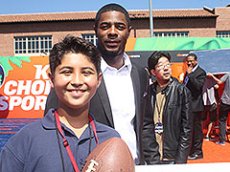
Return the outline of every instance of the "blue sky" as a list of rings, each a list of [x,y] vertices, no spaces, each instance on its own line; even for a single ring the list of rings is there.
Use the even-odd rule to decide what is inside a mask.
[[[0,7],[0,14],[10,14],[29,13],[33,13],[56,12],[61,12],[84,11],[96,11],[102,6],[108,3],[114,2],[120,4],[129,10],[138,9],[149,9],[149,0],[116,0],[112,1],[108,0],[1,0]],[[230,0],[152,0],[152,9],[179,9],[183,8],[187,9],[188,8],[203,8],[204,5],[211,8],[220,7],[224,7],[229,4],[230,4]]]

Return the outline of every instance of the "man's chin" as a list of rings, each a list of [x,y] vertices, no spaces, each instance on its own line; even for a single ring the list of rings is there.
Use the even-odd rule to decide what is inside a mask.
[[[117,56],[118,56],[119,52],[118,54],[118,51],[106,51],[102,52],[102,55],[108,58],[113,58]]]
[[[164,77],[165,80],[170,80],[171,76],[172,75],[167,75],[165,76]]]

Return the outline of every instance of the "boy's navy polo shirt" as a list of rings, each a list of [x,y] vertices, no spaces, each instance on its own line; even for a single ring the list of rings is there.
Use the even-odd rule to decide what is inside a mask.
[[[60,151],[57,136],[54,118],[53,113],[51,108],[45,116],[45,117],[35,122],[29,124],[22,128],[20,131],[10,138],[1,151],[0,158],[0,171],[5,172],[22,172],[63,172],[62,163]],[[91,136],[94,136],[91,140],[91,150],[89,150],[90,146],[90,132],[89,125],[84,131],[80,138],[77,138],[73,132],[68,128],[62,124],[63,130],[65,132],[65,136],[69,143],[72,151],[74,155],[79,168],[80,170],[85,162],[85,160],[90,152],[95,148],[96,144],[95,138],[92,130],[91,132]],[[97,132],[97,135],[100,143],[112,137],[120,137],[118,133],[113,129],[105,125],[99,123],[94,120]],[[62,143],[62,138],[59,136],[61,144],[61,149],[66,172],[70,172],[74,171],[69,157]]]

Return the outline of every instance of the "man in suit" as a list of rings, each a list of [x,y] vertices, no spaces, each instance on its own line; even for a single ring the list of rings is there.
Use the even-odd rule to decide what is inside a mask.
[[[131,23],[128,12],[121,6],[117,4],[109,4],[104,6],[98,11],[96,15],[94,28],[98,41],[97,47],[101,53],[102,59],[101,68],[103,75],[102,82],[93,98],[92,98],[90,106],[90,113],[95,116],[95,119],[100,122],[116,129],[127,144],[132,154],[136,164],[144,164],[144,157],[142,145],[142,132],[144,116],[143,109],[144,94],[148,84],[148,76],[143,67],[141,68],[133,64],[128,56],[125,52],[125,46],[131,30]],[[54,106],[54,93],[52,93],[48,96],[46,110]],[[152,151],[146,151],[147,157]],[[151,138],[149,142],[153,142]],[[152,160],[151,163],[155,163]]]
[[[187,55],[186,59],[187,67],[188,67],[185,75],[184,82],[183,82],[187,88],[191,91],[192,99],[192,111],[194,118],[193,132],[193,136],[191,145],[191,149],[190,154],[188,158],[190,160],[200,159],[203,158],[202,144],[203,142],[202,121],[202,113],[204,109],[204,106],[202,96],[202,91],[206,76],[206,72],[200,67],[199,67],[196,54],[191,53]]]

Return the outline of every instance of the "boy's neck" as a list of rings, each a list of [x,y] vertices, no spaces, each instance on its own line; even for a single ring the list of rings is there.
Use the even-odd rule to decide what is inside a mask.
[[[88,126],[88,123],[83,126],[84,127],[78,128],[71,128],[71,129],[79,139],[80,137],[85,130]]]
[[[57,111],[58,111],[60,121],[73,131],[76,135],[79,138],[87,127],[89,122],[88,114],[88,110],[87,112],[83,112],[79,114],[73,114],[69,115],[67,112],[62,109],[58,109]]]

